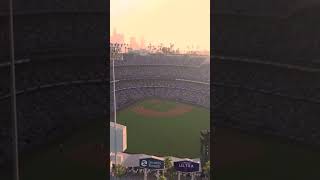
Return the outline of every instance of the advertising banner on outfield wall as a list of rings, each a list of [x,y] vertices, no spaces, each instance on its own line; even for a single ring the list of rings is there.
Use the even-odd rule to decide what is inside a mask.
[[[164,169],[164,161],[162,160],[157,159],[153,158],[143,158],[145,159],[140,159],[139,161],[140,167],[148,169]]]
[[[177,171],[184,172],[198,172],[200,171],[199,167],[199,163],[194,162],[190,161],[176,161],[175,163],[174,161],[174,166]]]

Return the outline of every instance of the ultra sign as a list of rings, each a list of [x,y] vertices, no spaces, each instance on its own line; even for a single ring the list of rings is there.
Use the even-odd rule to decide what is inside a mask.
[[[150,169],[164,169],[164,161],[152,158],[147,158],[143,159],[140,159],[139,161],[140,167]]]
[[[176,161],[178,162],[174,162],[174,166],[177,171],[184,172],[198,172],[199,170],[199,163],[197,163],[190,161]]]

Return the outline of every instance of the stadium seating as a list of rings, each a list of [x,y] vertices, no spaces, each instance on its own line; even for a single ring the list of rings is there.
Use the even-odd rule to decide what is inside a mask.
[[[124,61],[115,61],[116,90],[117,108],[123,108],[142,99],[153,97],[158,97],[158,98],[174,100],[201,106],[206,108],[210,108],[210,66],[202,64],[206,58],[202,57],[174,56],[143,56],[133,55],[131,56],[125,56]],[[111,98],[110,110],[113,111],[113,99]],[[110,85],[110,97],[112,97],[113,89]],[[111,71],[110,73],[110,78],[113,79]]]

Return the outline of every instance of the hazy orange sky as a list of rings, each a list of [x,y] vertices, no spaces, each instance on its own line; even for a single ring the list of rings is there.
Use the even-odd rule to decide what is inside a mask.
[[[139,41],[141,37],[144,37],[147,45],[150,42],[156,44],[163,43],[167,45],[171,42],[175,44],[175,47],[182,49],[186,49],[187,46],[191,47],[193,45],[195,50],[197,46],[199,46],[199,50],[210,49],[210,0],[110,0],[111,17],[110,22],[111,34],[116,27],[118,33],[124,33],[126,42],[129,42],[129,38],[134,35]]]

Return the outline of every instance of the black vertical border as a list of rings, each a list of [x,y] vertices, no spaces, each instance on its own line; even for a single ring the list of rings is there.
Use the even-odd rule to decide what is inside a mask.
[[[213,94],[213,88],[212,84],[214,76],[214,62],[212,56],[213,58],[214,52],[214,45],[215,47],[214,38],[214,32],[213,28],[215,20],[213,12],[214,10],[214,2],[215,4],[217,0],[210,0],[210,179],[214,179],[214,154],[214,134],[216,133],[214,127],[214,117],[213,110],[212,108],[214,103]]]
[[[106,165],[107,179],[111,178],[110,177],[110,51],[110,17],[111,19],[110,12],[110,5],[111,1],[107,0],[106,7],[106,29],[105,38],[106,56],[105,61],[106,65],[105,72],[106,100],[106,114],[105,112],[106,118],[105,116],[106,121],[104,125],[105,127],[105,135],[106,141],[105,147],[106,161]]]

